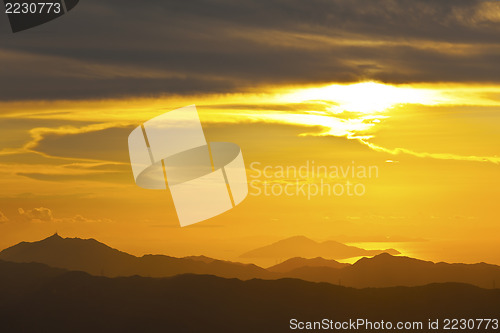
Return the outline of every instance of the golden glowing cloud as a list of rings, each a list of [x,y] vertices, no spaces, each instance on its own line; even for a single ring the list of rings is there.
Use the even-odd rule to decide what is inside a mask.
[[[358,112],[366,114],[371,114],[385,111],[399,104],[414,104],[435,105],[439,103],[439,93],[433,89],[413,88],[406,86],[396,86],[373,82],[365,82],[346,85],[335,84],[317,88],[311,88],[299,90],[283,96],[284,101],[303,102],[313,100],[331,101],[338,104],[329,108],[333,113],[350,112]]]

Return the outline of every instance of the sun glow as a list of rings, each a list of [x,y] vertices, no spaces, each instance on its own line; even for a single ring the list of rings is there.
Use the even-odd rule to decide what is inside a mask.
[[[145,119],[151,118],[168,110],[192,104],[199,106],[201,120],[205,124],[234,124],[247,122],[280,124],[304,127],[303,136],[332,136],[358,140],[372,149],[392,154],[410,154],[415,156],[448,159],[490,161],[498,163],[498,157],[469,155],[463,156],[442,153],[436,154],[417,152],[400,147],[386,147],[371,140],[379,136],[381,130],[387,130],[387,119],[407,113],[409,117],[415,117],[416,111],[422,106],[435,108],[452,106],[489,107],[500,107],[500,86],[467,85],[443,83],[433,84],[392,85],[377,82],[362,82],[353,84],[331,84],[323,86],[307,86],[261,87],[257,90],[231,94],[180,96],[165,96],[153,98],[145,98],[113,100],[73,101],[54,101],[0,102],[0,108],[9,111],[2,117],[9,118],[41,119],[74,122],[71,126],[67,125],[48,128],[31,128],[30,133],[31,140],[21,147],[6,147],[0,150],[0,156],[21,153],[30,153],[38,144],[40,135],[57,135],[81,133],[108,128],[133,127]],[[92,126],[80,122],[93,122]]]
[[[418,88],[412,88],[404,86],[394,86],[373,82],[364,82],[360,83],[345,85],[334,84],[323,87],[302,89],[283,96],[284,100],[298,103],[315,100],[330,101],[336,104],[329,109],[332,113],[353,112],[357,112],[367,114],[371,114],[384,112],[397,105],[404,104],[415,104],[436,105],[442,100],[436,91],[430,89]]]

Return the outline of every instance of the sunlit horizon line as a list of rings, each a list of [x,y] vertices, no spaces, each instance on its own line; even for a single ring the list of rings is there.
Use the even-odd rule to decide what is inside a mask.
[[[347,100],[347,111],[358,112],[383,112],[383,106],[403,104],[413,104],[451,106],[465,105],[472,106],[500,106],[500,100],[484,97],[485,93],[500,93],[500,85],[485,85],[477,83],[464,84],[460,83],[425,83],[391,84],[370,80],[353,83],[334,83],[319,85],[306,84],[301,86],[293,85],[258,87],[244,92],[224,93],[216,93],[147,97],[134,97],[99,99],[63,100],[0,101],[1,109],[13,111],[0,116],[2,118],[8,118],[65,119],[77,121],[85,121],[91,119],[97,121],[123,120],[130,121],[137,120],[137,113],[159,114],[171,109],[193,104],[211,111],[217,110],[222,114],[229,109],[218,110],[216,106],[238,103],[252,105],[267,104],[271,103],[277,106],[281,104],[302,103],[309,101],[337,102],[335,98],[329,97],[335,95],[340,102]],[[377,101],[370,111],[369,101],[362,101],[360,110],[356,110],[358,96],[362,96],[363,92],[367,93]],[[391,93],[401,93],[400,97],[391,97]],[[96,115],[92,110],[106,111]],[[383,93],[379,97],[373,93]],[[389,99],[384,102],[383,97]],[[340,112],[334,108],[335,113]],[[347,93],[343,97],[341,93]]]

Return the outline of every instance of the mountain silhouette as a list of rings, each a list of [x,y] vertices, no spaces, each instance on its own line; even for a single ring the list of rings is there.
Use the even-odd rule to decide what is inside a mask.
[[[324,318],[335,321],[347,321],[360,318],[372,321],[398,322],[403,321],[422,322],[425,333],[428,319],[441,319],[441,328],[432,332],[446,332],[443,328],[443,318],[497,318],[500,311],[500,289],[488,290],[468,285],[452,283],[412,287],[354,289],[323,283],[314,283],[293,279],[243,281],[236,279],[227,279],[205,275],[183,275],[167,278],[126,277],[118,278],[95,277],[82,272],[70,272],[33,263],[13,263],[0,261],[0,319],[2,332],[84,332],[105,333],[122,332],[215,332],[220,333],[290,332],[290,320],[294,318],[301,321],[320,321]],[[368,332],[380,332],[381,330],[359,329]]]
[[[334,260],[329,260],[319,257],[311,259],[296,257],[287,260],[279,264],[267,268],[268,271],[280,273],[286,273],[298,269],[306,269],[309,267],[327,267],[337,269],[346,267],[351,265],[345,263],[341,263]]]
[[[290,238],[284,239],[269,245],[252,250],[241,255],[240,258],[273,258],[279,260],[297,257],[312,258],[320,257],[330,259],[344,259],[363,256],[373,256],[385,252],[396,255],[401,253],[395,249],[377,250],[369,250],[347,245],[334,241],[316,242],[304,236],[296,236]]]
[[[271,274],[264,269],[252,264],[235,263],[203,257],[176,258],[163,255],[148,255],[137,257],[112,248],[93,239],[63,238],[57,234],[43,240],[35,242],[22,242],[0,252],[0,259],[15,262],[33,262],[42,263],[54,267],[77,271],[83,271],[93,275],[101,275],[111,277],[140,275],[147,277],[164,277],[187,273],[200,274],[211,274],[223,277],[246,279],[255,278],[269,278]]]
[[[500,283],[500,266],[482,263],[476,264],[461,264],[437,263],[383,253],[372,258],[362,258],[352,265],[339,269],[328,267],[301,267],[288,272],[286,276],[316,282],[326,282],[359,288],[374,287],[409,286],[416,286],[434,283],[454,282],[471,284],[484,288],[493,288]]]
[[[370,258],[363,258],[351,265],[318,257],[311,259],[297,257],[266,269],[255,265],[219,260],[203,256],[197,256],[178,258],[161,255],[148,255],[137,257],[112,248],[93,239],[63,238],[56,234],[48,238],[35,242],[22,242],[0,252],[0,260],[22,263],[34,262],[72,271],[81,271],[97,276],[122,277],[139,275],[145,277],[168,277],[183,274],[213,275],[226,278],[237,278],[242,280],[294,278],[314,282],[323,282],[356,288],[404,286],[418,286],[434,283],[443,283],[448,282],[465,283],[485,288],[492,288],[496,285],[500,285],[500,266],[485,264],[459,264],[437,263],[383,253]]]

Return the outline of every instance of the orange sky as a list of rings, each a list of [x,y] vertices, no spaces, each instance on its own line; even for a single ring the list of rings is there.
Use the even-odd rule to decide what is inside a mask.
[[[234,260],[245,251],[294,235],[304,235],[318,241],[337,240],[372,248],[393,247],[409,256],[437,261],[500,263],[499,239],[500,85],[500,1],[370,1],[358,0],[216,1],[110,1],[88,0],[69,14],[33,29],[13,34],[5,17],[0,14],[0,248],[49,236],[56,231],[67,237],[92,237],[131,254],[161,253],[179,256],[200,254]],[[127,138],[132,129],[157,115],[195,103],[208,141],[229,141],[241,146],[251,187],[249,197],[233,210],[193,226],[180,229],[169,192],[140,189],[134,182],[128,158]],[[273,173],[269,179],[253,179],[265,167],[299,167],[312,162],[317,166],[344,168],[351,166],[376,167],[376,176],[364,178],[347,176],[316,177],[311,174],[299,178]],[[342,189],[349,184],[363,190],[363,195],[254,195],[258,189],[292,189],[297,182],[309,188],[325,183]],[[393,243],[379,244],[389,236]]]
[[[40,239],[56,231],[67,237],[92,237],[134,254],[165,253],[178,256],[200,254],[232,259],[247,250],[293,235],[305,235],[316,240],[346,240],[353,243],[379,240],[383,237],[392,237],[397,243],[375,245],[396,248],[405,254],[425,259],[467,262],[485,261],[500,264],[500,254],[496,249],[499,231],[497,203],[499,195],[498,156],[500,99],[484,97],[497,95],[500,87],[456,85],[395,86],[372,82],[347,85],[332,84],[320,87],[285,87],[266,89],[266,94],[197,95],[172,98],[95,101],[14,102],[2,103],[2,109],[10,111],[2,115],[0,122],[5,134],[1,139],[0,168],[2,225],[0,246],[5,247],[20,241]],[[128,161],[127,135],[134,127],[153,116],[196,102],[208,141],[235,141],[242,149],[252,190],[246,200],[234,210],[191,227],[179,228],[169,192],[144,190],[135,185]],[[377,176],[371,178],[310,176],[300,182],[361,183],[364,189],[362,196],[313,195],[310,199],[303,195],[254,195],[263,183],[256,183],[254,168],[302,166],[308,163],[330,167],[377,167]],[[296,181],[271,172],[271,179],[259,179],[278,186]]]

